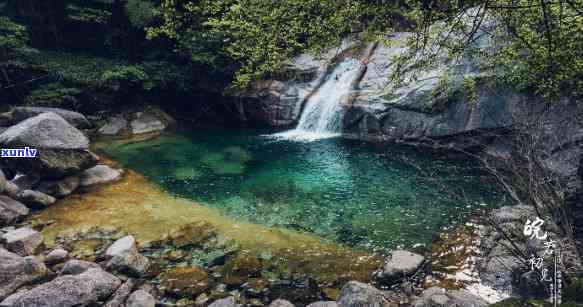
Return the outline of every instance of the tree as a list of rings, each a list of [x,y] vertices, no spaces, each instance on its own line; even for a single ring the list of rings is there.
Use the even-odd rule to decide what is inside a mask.
[[[422,66],[431,63],[431,58],[446,49],[452,58],[458,58],[461,54],[474,52],[485,59],[485,63],[495,72],[499,81],[522,90],[530,91],[550,99],[567,94],[574,97],[583,95],[583,0],[555,0],[498,0],[474,1],[444,0],[442,1],[418,1],[409,16],[416,27],[416,37],[411,43],[413,53]],[[485,54],[478,46],[482,35],[487,35],[494,43],[494,47]]]
[[[337,44],[358,24],[361,9],[359,1],[351,0],[344,1],[326,0],[283,0],[275,2],[268,0],[216,0],[186,1],[166,0],[162,3],[161,14],[163,25],[148,29],[149,37],[165,35],[176,40],[180,51],[187,53],[194,61],[205,62],[215,66],[219,63],[232,62],[236,67],[234,86],[241,88],[247,86],[251,80],[262,78],[277,70],[283,62],[299,52],[308,50],[318,52],[329,46]]]

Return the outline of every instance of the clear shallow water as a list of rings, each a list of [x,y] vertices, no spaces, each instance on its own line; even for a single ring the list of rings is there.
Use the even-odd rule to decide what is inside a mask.
[[[442,227],[461,222],[478,208],[497,203],[498,195],[485,178],[466,165],[438,159],[415,149],[391,148],[379,148],[362,142],[331,138],[310,142],[276,139],[265,136],[266,131],[194,130],[187,132],[166,135],[150,141],[126,144],[113,142],[104,151],[127,167],[138,171],[171,193],[220,209],[225,214],[238,219],[274,227],[283,227],[311,233],[347,245],[377,251],[420,243],[428,243]],[[461,188],[465,191],[464,198],[453,196]]]

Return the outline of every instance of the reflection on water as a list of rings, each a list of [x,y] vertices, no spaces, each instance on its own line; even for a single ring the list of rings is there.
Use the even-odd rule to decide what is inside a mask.
[[[441,227],[464,219],[479,206],[496,204],[497,193],[488,187],[487,180],[465,165],[456,164],[410,149],[390,148],[379,151],[364,143],[333,138],[304,142],[264,137],[266,131],[191,131],[168,135],[146,142],[109,144],[104,151],[126,166],[141,173],[170,192],[214,208],[237,220],[274,227],[280,227],[311,233],[341,243],[371,250],[384,250],[401,245],[410,246],[416,243],[428,243]]]

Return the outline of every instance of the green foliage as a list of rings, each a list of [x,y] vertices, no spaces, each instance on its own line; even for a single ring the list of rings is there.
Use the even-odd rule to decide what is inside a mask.
[[[161,16],[164,22],[161,26],[148,29],[149,38],[164,35],[177,41],[181,50],[190,54],[192,59],[202,59],[212,63],[217,60],[239,64],[233,85],[240,88],[247,86],[251,80],[267,76],[280,68],[282,63],[298,52],[309,50],[317,52],[337,43],[357,25],[361,10],[359,1],[313,0],[309,1],[297,0],[282,0],[275,3],[270,0],[219,0],[185,1],[165,0],[162,5]],[[210,52],[200,50],[200,46],[210,48],[217,56],[209,56]]]
[[[151,1],[145,0],[128,0],[125,6],[126,12],[130,21],[132,25],[138,28],[143,28],[151,23],[156,14],[156,10],[154,5]]]
[[[0,15],[0,60],[6,60],[13,56],[17,50],[24,47],[28,41],[28,36],[25,27],[16,23],[12,21],[8,18]]]
[[[475,105],[477,102],[478,95],[477,90],[476,81],[475,77],[469,76],[464,76],[462,83],[462,92],[467,100],[471,105]]]
[[[118,84],[122,83],[127,84],[138,84],[144,88],[142,89],[148,90],[152,89],[153,85],[145,71],[142,68],[135,65],[124,65],[120,66],[117,66],[104,71],[101,77],[101,81],[106,84]]]
[[[427,7],[422,0],[408,15],[416,25],[418,33],[408,43],[413,48],[409,57],[424,66],[447,51],[449,59],[456,60],[462,55],[472,56],[483,61],[484,67],[491,69],[499,82],[521,90],[529,91],[551,99],[565,94],[576,96],[583,95],[583,0],[561,1],[542,0],[535,2],[528,0],[496,0],[484,2],[468,2],[453,0],[439,1],[440,7]],[[488,46],[484,46],[485,38],[491,42]],[[488,28],[483,33],[482,28]]]
[[[71,88],[57,82],[55,83],[48,84],[34,90],[25,98],[25,104],[30,105],[49,107],[58,107],[75,109],[79,106],[79,102],[77,96],[83,93],[83,91],[77,88]]]

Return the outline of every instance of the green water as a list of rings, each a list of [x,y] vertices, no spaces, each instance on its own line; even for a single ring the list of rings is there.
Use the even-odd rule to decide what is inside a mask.
[[[383,148],[362,142],[336,138],[309,142],[277,140],[264,136],[265,131],[244,130],[192,130],[166,135],[150,141],[127,144],[110,143],[104,151],[126,166],[141,173],[171,193],[217,208],[233,218],[275,227],[284,227],[307,232],[344,244],[376,251],[382,251],[399,246],[409,247],[417,243],[429,243],[440,229],[462,222],[478,208],[495,205],[500,197],[486,178],[467,164],[462,164],[437,158],[418,149],[391,147]]]

